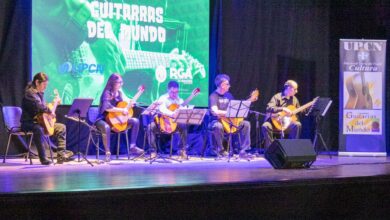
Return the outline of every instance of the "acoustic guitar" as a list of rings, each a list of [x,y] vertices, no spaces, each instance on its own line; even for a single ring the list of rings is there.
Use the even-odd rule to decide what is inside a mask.
[[[238,131],[240,123],[245,119],[243,118],[235,118],[219,117],[219,119],[223,126],[225,132],[231,134],[229,133],[234,133]],[[259,95],[259,91],[260,90],[256,89],[255,90],[251,92],[250,97],[246,100],[253,102],[257,100]]]
[[[176,121],[175,123],[173,118],[166,115],[160,115],[162,116],[157,116],[155,119],[157,124],[159,124],[160,128],[161,131],[165,133],[169,134],[173,132],[177,129],[177,125]],[[195,88],[187,99],[180,105],[174,103],[169,106],[168,109],[173,112],[178,109],[182,106],[186,106],[192,99],[200,93],[200,89],[199,88]]]
[[[44,132],[45,134],[50,136],[54,134],[54,125],[56,121],[56,117],[55,117],[51,114],[47,113],[43,113],[37,116],[38,125],[39,124],[44,128]],[[53,104],[51,103],[48,104],[48,108],[50,109],[52,113],[55,113],[56,109],[58,105],[61,101],[60,97],[59,99],[59,94],[57,89],[54,89],[55,98],[54,99]]]
[[[116,132],[120,132],[126,130],[128,125],[128,120],[133,116],[134,112],[132,107],[133,103],[136,103],[137,99],[141,96],[145,89],[146,88],[142,85],[138,87],[138,91],[131,101],[130,102],[122,101],[118,103],[117,103],[116,107],[119,108],[127,108],[127,110],[128,114],[124,114],[121,112],[109,112],[106,116],[106,122],[110,125],[112,130]]]
[[[360,74],[355,74],[351,76],[346,79],[346,88],[349,95],[347,102],[345,106],[346,109],[372,109],[373,105],[372,98],[369,92],[368,86],[365,80],[365,76],[364,72],[360,72]],[[360,75],[360,80],[355,80],[355,78],[359,77]]]
[[[291,116],[288,116],[286,112],[280,112],[272,114],[271,115],[271,120],[276,130],[281,131],[287,129],[289,125],[290,125],[292,121],[297,121],[298,119],[296,115],[297,114],[302,111],[308,108],[314,104],[317,100],[320,97],[316,97],[310,102],[298,108],[292,105],[287,106],[287,108],[291,110],[292,112]]]

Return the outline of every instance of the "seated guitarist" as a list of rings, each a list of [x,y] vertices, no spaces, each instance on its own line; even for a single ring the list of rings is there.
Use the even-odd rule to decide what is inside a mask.
[[[168,83],[167,88],[168,92],[160,97],[157,101],[161,105],[159,105],[158,109],[161,114],[172,118],[176,118],[178,113],[177,108],[174,112],[168,108],[172,105],[176,105],[180,106],[184,101],[183,99],[178,96],[179,90],[179,86],[178,82],[172,80]],[[186,124],[182,124],[178,123],[177,126],[177,130],[179,133],[181,141],[179,153],[180,158],[186,160],[187,158],[187,135],[188,133]],[[155,137],[157,132],[159,132],[159,128],[158,128],[155,121],[154,121],[149,124],[147,133],[149,136],[148,140],[151,147],[151,157],[153,158],[157,156],[156,153],[157,150],[156,139]],[[162,124],[160,128],[161,129]]]
[[[274,95],[271,99],[267,105],[266,112],[269,113],[265,119],[265,121],[262,126],[262,130],[263,136],[265,140],[265,147],[266,149],[272,144],[273,140],[273,131],[275,131],[275,127],[271,121],[271,114],[284,112],[287,116],[291,116],[292,112],[287,106],[292,106],[296,108],[300,108],[300,104],[296,96],[298,89],[298,83],[292,80],[287,80],[284,85],[283,91]],[[296,121],[291,121],[287,128],[281,130],[283,136],[287,134],[289,139],[296,139],[300,137],[301,128],[301,124],[298,120]]]
[[[51,115],[51,116],[55,117],[55,112],[52,112],[47,105],[44,97],[44,93],[48,85],[49,81],[48,77],[45,73],[41,72],[34,75],[33,81],[29,83],[26,87],[23,98],[22,103],[22,113],[21,122],[22,130],[27,131],[33,131],[33,141],[36,147],[38,152],[38,156],[42,165],[50,165],[51,161],[46,157],[45,150],[50,147],[46,136],[44,127],[38,122],[38,118],[40,114],[47,113]],[[66,128],[64,124],[58,123],[54,123],[54,132],[53,136],[56,140],[58,146],[57,151],[58,149],[57,163],[62,163],[66,159],[63,153],[66,147]],[[59,97],[57,97],[52,101],[55,103],[59,103],[60,101]]]
[[[218,153],[217,155],[227,156],[228,152],[223,148],[223,144],[224,128],[222,123],[218,119],[222,117],[226,116],[229,100],[234,99],[232,94],[229,92],[230,86],[230,77],[225,74],[218,74],[215,79],[215,84],[217,88],[209,97],[209,106],[211,113],[210,127],[212,131],[213,136],[216,141],[215,149]],[[249,121],[244,120],[237,126],[240,127],[241,144],[239,153],[240,157],[247,157],[246,150],[250,149],[251,142],[250,137],[250,130],[251,126]]]
[[[106,116],[108,112],[118,112],[127,115],[128,113],[128,108],[120,108],[116,107],[118,103],[124,100],[124,98],[128,99],[127,97],[123,97],[121,90],[123,84],[123,80],[121,76],[117,73],[113,73],[109,78],[104,89],[100,99],[99,111],[99,115],[97,120],[95,124],[97,128],[102,134],[103,143],[105,150],[106,157],[105,159],[106,163],[111,161],[110,142],[111,131],[112,129],[110,125],[105,121]],[[139,127],[139,122],[138,118],[129,118],[128,123],[127,121],[128,126],[131,126],[131,132],[130,149],[131,153],[138,154],[142,154],[144,151],[136,146],[136,140],[138,135]]]

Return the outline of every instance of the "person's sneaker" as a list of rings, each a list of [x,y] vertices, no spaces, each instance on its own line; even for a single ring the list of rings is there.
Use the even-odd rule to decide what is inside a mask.
[[[52,164],[51,160],[49,160],[45,158],[45,159],[40,161],[42,165],[48,165]]]
[[[141,149],[135,146],[134,147],[130,147],[130,153],[134,154],[138,154],[139,155],[144,153],[144,150]]]
[[[62,163],[71,161],[75,159],[73,156],[74,154],[73,152],[68,150],[63,149],[59,149],[61,150],[58,150],[57,155],[57,164],[62,164]]]
[[[108,151],[105,155],[105,162],[110,162],[111,160],[111,153],[109,152]]]
[[[65,158],[61,156],[57,156],[57,164],[63,164],[65,160]]]
[[[226,157],[230,154],[226,151],[224,150],[219,152],[220,156],[225,157]]]
[[[158,157],[157,156],[157,153],[155,152],[151,152],[151,156],[149,157],[154,158]]]
[[[180,153],[180,159],[183,160],[188,160],[188,156],[185,150],[182,150]]]
[[[244,151],[240,151],[239,156],[241,158],[248,158],[248,154]]]

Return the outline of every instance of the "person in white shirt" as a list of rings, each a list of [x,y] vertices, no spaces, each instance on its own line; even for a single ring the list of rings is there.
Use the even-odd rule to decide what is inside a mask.
[[[157,101],[160,105],[159,104],[158,110],[160,114],[160,120],[156,120],[152,122],[148,125],[147,135],[149,136],[148,138],[151,149],[151,158],[156,157],[157,146],[156,145],[156,133],[161,132],[169,134],[176,131],[171,126],[171,122],[177,117],[179,106],[184,102],[183,99],[178,96],[179,90],[179,86],[178,82],[174,81],[169,81],[167,88],[167,93],[161,96]],[[181,143],[179,145],[179,155],[181,159],[188,159],[187,154],[187,135],[188,133],[186,124],[177,123],[177,131],[179,132],[180,136]]]

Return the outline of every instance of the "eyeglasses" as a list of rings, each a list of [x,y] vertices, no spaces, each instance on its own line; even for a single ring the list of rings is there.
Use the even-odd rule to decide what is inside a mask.
[[[115,83],[119,84],[123,84],[123,81],[116,81]]]
[[[170,88],[169,93],[175,94],[179,93],[179,90],[177,89],[171,89]]]
[[[295,92],[298,92],[298,88],[295,88],[291,86],[289,86],[287,87]]]

